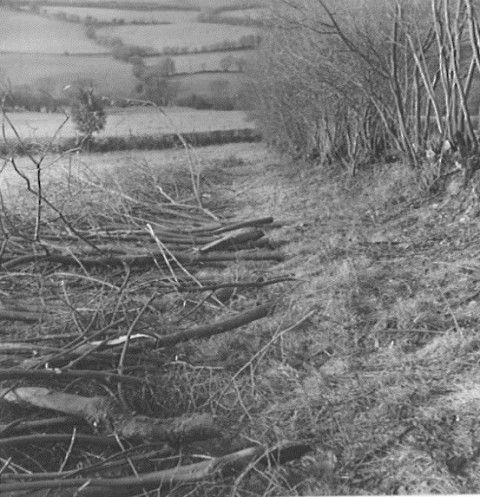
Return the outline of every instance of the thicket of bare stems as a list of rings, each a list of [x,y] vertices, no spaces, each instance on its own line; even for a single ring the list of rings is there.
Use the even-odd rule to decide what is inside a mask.
[[[387,155],[400,157],[413,166],[420,166],[427,150],[446,142],[464,158],[478,150],[478,83],[480,72],[480,4],[475,0],[362,0],[353,2],[346,0],[277,0],[272,7],[272,28],[266,36],[258,58],[250,69],[255,97],[254,116],[259,123],[267,140],[281,150],[305,155],[312,154],[326,160],[338,161],[354,172],[357,165]]]

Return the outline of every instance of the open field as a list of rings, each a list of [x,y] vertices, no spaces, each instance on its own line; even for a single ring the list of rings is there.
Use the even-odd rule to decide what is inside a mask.
[[[92,82],[94,87],[99,94],[111,97],[126,98],[130,96],[134,90],[135,80],[132,74],[131,66],[106,55],[80,56],[51,55],[0,53],[0,78],[9,80],[13,86],[26,84],[35,89],[41,89],[56,98],[66,97],[62,88],[79,80]]]
[[[247,122],[246,113],[239,111],[212,111],[194,110],[183,108],[165,108],[168,119],[158,111],[150,108],[128,108],[115,111],[109,108],[105,129],[96,136],[100,137],[113,136],[150,135],[180,132],[200,132],[218,130],[231,130],[247,128],[254,128],[253,122]],[[62,113],[54,113],[48,114],[28,112],[21,112],[17,113],[9,113],[10,118],[22,137],[29,139],[43,139],[51,137],[65,118]],[[77,136],[73,123],[69,121],[59,134],[59,138]],[[14,139],[13,130],[7,129],[7,137]]]
[[[49,6],[51,7],[43,7],[41,10],[49,15],[53,15],[56,13],[62,12],[68,15],[77,15],[81,20],[85,20],[87,17],[91,17],[100,22],[111,22],[115,19],[127,22],[139,21],[146,22],[160,22],[177,23],[194,22],[199,13],[192,10],[148,10],[113,9],[89,7]]]
[[[108,26],[97,30],[98,36],[114,37],[118,37],[126,44],[149,47],[162,52],[166,47],[187,47],[190,49],[200,48],[204,46],[208,46],[226,41],[238,41],[242,36],[255,34],[256,30],[254,28],[242,26],[226,26],[218,24],[196,23],[188,23],[184,24],[135,26],[131,25],[125,26]]]
[[[256,20],[261,18],[266,15],[267,11],[266,9],[256,8],[248,8],[250,9],[227,10],[219,13],[218,15],[221,19],[221,17],[230,17],[243,18],[252,19]]]
[[[24,3],[28,8],[30,4],[39,4],[47,6],[69,6],[101,8],[109,8],[116,9],[118,8],[127,9],[134,8],[148,10],[166,8],[182,8],[187,9],[193,7],[188,0],[107,0],[30,0]]]
[[[106,49],[98,46],[93,42],[85,37],[84,31],[82,26],[44,18],[29,14],[16,12],[0,7],[0,52],[55,54],[72,53],[97,53],[106,52]]]
[[[247,3],[252,3],[244,0],[188,0],[189,4],[194,7],[202,9],[215,9],[224,7],[231,8],[238,5],[239,10]]]
[[[182,98],[193,93],[209,97],[217,96],[223,92],[227,95],[232,96],[238,92],[242,86],[242,82],[244,77],[241,73],[227,73],[223,72],[219,73],[194,74],[182,76],[173,76],[169,80],[178,82],[179,86],[178,91],[178,97]]]
[[[206,70],[208,71],[221,70],[220,64],[221,60],[230,55],[236,58],[241,58],[248,60],[254,54],[253,50],[237,50],[235,51],[227,52],[223,51],[215,52],[207,52],[195,54],[190,54],[174,55],[168,56],[174,60],[176,72],[196,72]],[[166,56],[155,56],[151,57],[145,58],[145,63],[148,65],[153,65],[163,60]]]

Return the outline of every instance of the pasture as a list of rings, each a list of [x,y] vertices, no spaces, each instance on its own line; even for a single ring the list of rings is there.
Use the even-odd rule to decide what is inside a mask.
[[[91,82],[98,93],[109,97],[126,98],[131,96],[136,81],[128,64],[114,59],[108,55],[78,56],[31,54],[0,53],[0,78],[9,80],[13,86],[28,84],[31,88],[43,90],[55,98],[60,98],[65,96],[63,89],[66,85],[71,84],[79,80]]]
[[[223,11],[218,14],[219,18],[225,17],[226,18],[234,18],[232,17],[243,19],[250,19],[257,20],[261,19],[266,15],[267,11],[266,9],[258,8],[250,8],[246,9],[229,10]]]
[[[197,110],[182,108],[164,108],[167,118],[154,108],[141,108],[133,107],[124,109],[107,109],[107,121],[105,129],[96,135],[100,138],[110,136],[153,135],[157,134],[198,132],[218,130],[231,130],[247,128],[254,128],[253,122],[248,122],[245,112],[239,111],[221,111]],[[44,140],[52,136],[65,119],[64,115],[60,113],[13,112],[8,115],[22,138],[30,140]],[[58,139],[71,137],[77,134],[73,123],[69,120],[58,135]],[[15,140],[14,131],[7,127],[6,132],[8,139]]]
[[[189,4],[194,7],[201,9],[210,9],[227,8],[231,8],[237,5],[240,10],[246,3],[250,4],[252,2],[247,2],[244,0],[188,0]]]
[[[118,37],[126,44],[149,47],[161,52],[168,47],[188,47],[188,49],[199,49],[205,46],[209,46],[226,41],[238,41],[242,36],[256,34],[256,28],[241,26],[226,26],[219,24],[197,23],[186,23],[184,24],[158,25],[143,25],[109,26],[103,27],[97,30],[98,35],[112,38]]]
[[[30,14],[17,12],[0,7],[0,52],[56,54],[72,53],[96,53],[107,52],[105,48],[97,46],[94,42],[86,38],[83,27],[79,25],[57,21]]]
[[[241,89],[243,80],[242,74],[236,73],[227,73],[202,73],[183,76],[173,76],[170,80],[178,82],[179,86],[178,91],[178,98],[183,98],[193,93],[207,97],[224,96],[233,96]]]
[[[84,6],[115,9],[117,8],[128,9],[133,8],[150,10],[153,8],[159,9],[164,8],[176,8],[178,7],[187,9],[192,7],[189,0],[106,0],[63,0],[59,3],[66,6]],[[59,2],[55,0],[51,2],[48,0],[29,0],[27,5],[40,5],[58,4]]]
[[[47,6],[40,9],[48,15],[55,15],[56,13],[63,12],[69,16],[76,15],[82,20],[91,17],[100,22],[112,22],[115,18],[117,21],[122,18],[126,23],[135,22],[183,23],[188,22],[194,22],[199,13],[193,10],[168,10],[164,9],[158,10],[142,10],[120,9],[87,7],[53,6]]]
[[[239,50],[237,51],[227,52],[223,51],[213,52],[207,52],[195,54],[185,54],[170,56],[174,61],[176,72],[187,72],[214,71],[221,70],[220,61],[230,55],[237,58],[242,58],[247,60],[253,55],[254,51],[252,50]],[[148,65],[153,65],[162,61],[166,57],[164,56],[147,57],[144,62]]]

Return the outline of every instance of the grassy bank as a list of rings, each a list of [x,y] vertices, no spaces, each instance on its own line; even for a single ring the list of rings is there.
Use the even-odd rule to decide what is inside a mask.
[[[477,333],[480,317],[477,254],[479,205],[473,189],[461,190],[463,178],[455,176],[446,193],[435,197],[424,193],[429,180],[394,164],[387,169],[378,167],[354,180],[299,164],[264,163],[249,179],[235,184],[244,194],[238,198],[244,215],[271,213],[285,223],[277,238],[290,241],[284,249],[289,259],[276,270],[295,273],[299,285],[282,294],[284,314],[268,325],[274,340],[261,356],[243,360],[251,374],[234,378],[239,395],[238,413],[246,410],[252,421],[251,439],[264,441],[287,436],[313,441],[317,452],[300,467],[290,467],[276,483],[264,481],[265,487],[256,487],[259,495],[316,495],[382,493],[474,493],[479,491],[478,466],[480,426],[477,417],[480,400],[477,390],[479,350]],[[308,320],[287,334],[275,335],[282,327],[282,319],[293,323],[308,315]],[[247,348],[248,337],[236,337]],[[336,460],[334,471],[325,461]]]

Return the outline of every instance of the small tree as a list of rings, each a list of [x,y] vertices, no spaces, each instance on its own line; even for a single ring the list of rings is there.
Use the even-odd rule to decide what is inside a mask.
[[[161,60],[161,62],[157,65],[159,74],[164,77],[169,77],[175,74],[176,71],[175,62],[171,57],[165,57],[165,58]]]
[[[231,68],[235,61],[234,57],[230,55],[228,55],[220,60],[220,66],[222,71],[226,72],[230,71]]]
[[[101,131],[104,127],[106,123],[106,115],[103,100],[98,96],[94,94],[93,88],[78,87],[71,101],[71,117],[76,126],[77,130],[83,135],[83,140],[87,145],[92,142],[93,133]]]

